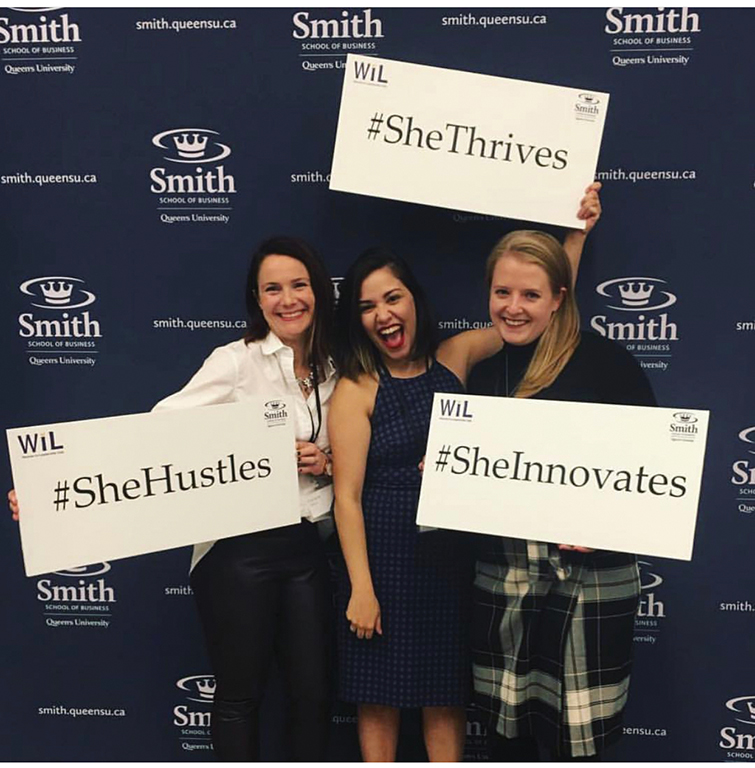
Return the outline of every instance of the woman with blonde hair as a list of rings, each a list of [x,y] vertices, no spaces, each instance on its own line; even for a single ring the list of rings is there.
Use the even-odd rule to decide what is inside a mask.
[[[476,567],[472,629],[474,701],[488,715],[490,759],[535,761],[543,750],[552,759],[594,759],[622,733],[622,712],[627,699],[634,620],[640,588],[635,555],[595,550],[579,546],[489,536],[481,538]],[[644,372],[626,349],[603,337],[580,331],[570,265],[562,246],[549,235],[534,230],[508,233],[494,248],[486,264],[490,317],[504,344],[501,351],[476,366],[469,375],[468,391],[475,394],[631,405],[655,405],[654,396]]]

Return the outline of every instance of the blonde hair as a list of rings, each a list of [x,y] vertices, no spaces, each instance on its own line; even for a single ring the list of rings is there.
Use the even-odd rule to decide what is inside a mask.
[[[564,369],[580,341],[580,318],[572,286],[572,270],[565,251],[560,243],[548,233],[531,230],[522,230],[509,233],[495,245],[486,262],[486,280],[490,291],[496,263],[505,255],[512,254],[526,262],[537,265],[545,271],[553,295],[564,294],[558,309],[554,312],[549,324],[540,337],[536,349],[522,380],[516,389],[515,396],[520,398],[531,397],[552,384]]]

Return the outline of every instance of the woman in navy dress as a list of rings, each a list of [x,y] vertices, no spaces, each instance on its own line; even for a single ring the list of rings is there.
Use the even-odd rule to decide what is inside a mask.
[[[465,332],[437,344],[434,321],[422,290],[406,264],[386,249],[373,249],[362,255],[347,273],[340,290],[338,317],[341,379],[333,396],[329,421],[335,473],[336,520],[346,566],[340,575],[339,608],[347,618],[339,623],[339,698],[358,704],[358,728],[362,755],[367,762],[395,760],[401,708],[422,708],[424,740],[430,761],[457,761],[462,758],[469,673],[466,608],[469,604],[470,573],[459,535],[447,532],[419,532],[415,522],[421,476],[420,465],[425,451],[433,397],[436,392],[460,392],[472,366],[500,349],[500,336],[491,329]],[[578,215],[587,221],[586,230],[568,234],[565,245],[577,266],[585,236],[599,216],[598,185],[589,188]]]
[[[336,476],[336,520],[348,573],[341,571],[338,607],[348,619],[338,624],[339,698],[359,704],[358,728],[363,758],[368,761],[394,761],[401,708],[422,708],[425,740],[430,760],[448,761],[461,759],[470,669],[465,619],[471,578],[468,558],[461,557],[454,535],[440,532],[420,533],[415,522],[421,477],[420,466],[425,449],[434,392],[461,392],[461,380],[474,363],[498,350],[501,341],[492,330],[467,332],[437,347],[433,323],[425,297],[405,263],[386,250],[377,249],[364,253],[350,269],[341,286],[339,306],[342,340],[341,379],[332,400],[329,424]]]

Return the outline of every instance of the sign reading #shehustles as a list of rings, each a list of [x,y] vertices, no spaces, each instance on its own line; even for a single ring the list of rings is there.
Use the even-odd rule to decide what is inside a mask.
[[[576,215],[584,190],[594,179],[609,96],[602,93],[349,54],[347,58],[330,185],[330,189],[575,228],[585,227]]]
[[[26,572],[29,576],[297,523],[300,519],[294,445],[293,413],[284,399],[132,415],[7,430],[14,484],[19,497],[21,534]]]
[[[417,522],[423,525],[687,560],[691,558],[709,416],[707,411],[472,396],[435,395]]]

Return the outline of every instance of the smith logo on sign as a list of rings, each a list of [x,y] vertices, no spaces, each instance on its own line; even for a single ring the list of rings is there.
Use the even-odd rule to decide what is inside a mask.
[[[387,85],[388,81],[383,75],[384,64],[375,65],[369,62],[364,62],[354,61],[354,74],[356,82],[366,82],[370,84],[383,85]]]
[[[288,413],[285,407],[285,403],[283,401],[276,400],[266,402],[264,416],[268,426],[280,425],[285,424],[288,417]]]
[[[25,457],[29,457],[35,455],[39,455],[62,451],[65,446],[56,443],[54,432],[51,431],[47,433],[34,433],[17,436],[22,451]]]

